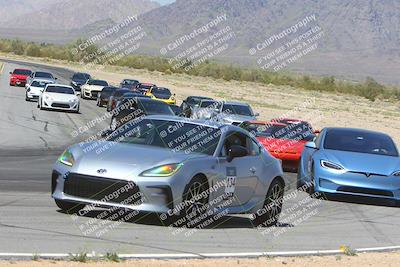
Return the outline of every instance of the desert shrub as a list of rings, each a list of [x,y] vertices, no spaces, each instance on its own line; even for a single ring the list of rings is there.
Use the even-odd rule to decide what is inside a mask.
[[[384,86],[380,84],[371,77],[367,77],[366,81],[364,83],[360,88],[360,95],[372,101],[376,101],[375,100],[378,96],[383,94],[384,90]]]
[[[22,41],[18,40],[13,40],[11,43],[11,51],[16,54],[19,55],[23,55],[24,53],[24,45]]]
[[[30,46],[29,44],[25,50],[25,55],[33,57],[40,57],[41,55],[41,50],[39,46],[35,44],[30,44]]]
[[[321,87],[321,91],[327,91],[331,92],[336,91],[336,89],[335,78],[332,76],[328,77],[326,77],[322,78],[320,83]]]

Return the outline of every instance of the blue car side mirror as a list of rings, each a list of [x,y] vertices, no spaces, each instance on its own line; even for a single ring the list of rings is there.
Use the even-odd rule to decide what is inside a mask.
[[[305,147],[313,149],[317,149],[317,147],[315,143],[316,142],[309,142],[305,144]]]

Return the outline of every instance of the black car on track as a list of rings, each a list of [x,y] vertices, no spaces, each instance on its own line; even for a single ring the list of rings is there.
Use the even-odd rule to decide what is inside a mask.
[[[122,96],[126,93],[128,93],[132,92],[131,90],[127,89],[118,89],[114,91],[110,97],[108,102],[107,105],[107,111],[111,111],[115,108],[117,103]]]
[[[86,73],[74,73],[71,79],[70,85],[77,91],[81,91],[81,86],[86,83],[87,80],[91,79],[91,75]]]
[[[110,127],[111,130],[114,131],[119,127],[125,124],[142,116],[153,115],[160,115],[175,116],[175,114],[168,104],[155,100],[144,97],[136,97],[134,98],[129,98],[123,99],[113,111],[113,116],[111,120]]]
[[[96,105],[100,107],[107,106],[110,99],[112,95],[118,88],[116,87],[110,86],[106,86],[108,87],[104,87],[100,93],[98,95],[97,99],[97,103]]]

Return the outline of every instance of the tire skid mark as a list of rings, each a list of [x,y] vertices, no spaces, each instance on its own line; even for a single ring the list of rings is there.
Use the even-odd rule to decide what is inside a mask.
[[[108,238],[87,236],[79,234],[61,232],[61,231],[34,228],[8,224],[0,222],[0,227],[15,229],[26,230],[34,231],[49,234],[54,234],[62,236],[81,238],[88,240],[93,240],[106,242],[114,244],[129,245],[129,246],[145,248],[150,249],[155,249],[164,251],[184,253],[188,253],[200,256],[202,255],[200,254],[177,249],[173,249],[166,247],[162,247],[151,245],[147,245],[144,243],[140,243],[132,241],[125,241]]]
[[[388,236],[387,236],[381,231],[377,225],[377,224],[381,224],[368,218],[360,208],[361,207],[355,206],[350,206],[349,208],[352,213],[358,218],[358,222],[366,229],[370,236],[370,237],[374,238],[377,242],[380,242],[386,244],[390,244],[394,245],[394,243],[390,240]]]
[[[49,150],[49,146],[47,141],[41,136],[38,137],[44,142],[44,145],[47,150],[48,148]]]
[[[36,116],[34,114],[33,110],[31,110],[32,116],[33,121],[36,121]]]
[[[0,207],[4,207],[11,206],[11,205],[21,201],[21,200],[25,200],[28,198],[20,198],[22,199],[18,199],[10,201],[4,203],[0,203]]]
[[[79,127],[75,122],[70,116],[70,115],[66,113],[65,116],[66,114],[66,116],[73,125],[73,130],[78,130]]]
[[[0,119],[0,121],[11,122],[13,125],[18,126],[22,128],[25,128],[33,131],[36,132],[43,134],[46,134],[50,136],[58,138],[57,137],[56,135],[53,135],[49,133],[47,133],[43,131],[35,129],[36,128],[29,127],[25,125],[20,124],[13,121],[11,121]]]

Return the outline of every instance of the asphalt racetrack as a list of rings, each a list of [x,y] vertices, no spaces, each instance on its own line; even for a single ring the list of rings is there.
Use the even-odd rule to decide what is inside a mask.
[[[285,178],[290,187],[281,218],[278,227],[272,228],[254,229],[247,216],[238,216],[224,217],[208,227],[194,231],[164,227],[157,219],[157,215],[139,214],[129,222],[117,223],[103,219],[102,225],[113,225],[110,230],[100,236],[82,231],[82,225],[86,225],[101,211],[94,211],[76,218],[59,212],[50,195],[50,180],[52,165],[63,150],[70,144],[80,141],[107,126],[109,120],[95,125],[91,130],[76,138],[71,133],[105,112],[105,108],[97,108],[95,101],[82,100],[81,105],[81,114],[37,110],[36,102],[26,102],[24,98],[25,91],[24,87],[11,87],[8,82],[9,72],[18,67],[25,67],[35,70],[46,70],[53,73],[61,83],[67,83],[72,74],[69,70],[7,60],[0,77],[0,253],[44,253],[113,252],[133,254],[220,253],[233,253],[320,250],[336,250],[343,245],[355,248],[382,247],[400,245],[400,217],[399,208],[384,204],[378,205],[370,205],[362,201],[355,203],[310,199],[306,193],[295,191],[296,174],[287,173]]]

